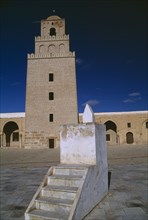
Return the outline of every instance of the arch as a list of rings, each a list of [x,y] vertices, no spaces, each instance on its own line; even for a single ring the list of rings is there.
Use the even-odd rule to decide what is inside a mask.
[[[134,141],[134,137],[132,132],[128,132],[127,134],[126,132],[126,143],[128,144],[132,144]]]
[[[110,121],[108,121],[104,123],[106,126],[106,131],[110,129],[116,132],[117,132],[117,126],[114,122],[109,120]]]
[[[40,45],[39,48],[39,52],[40,54],[44,54],[46,51],[45,50],[45,46],[44,45]]]
[[[145,124],[145,128],[148,129],[148,121],[146,121]]]
[[[5,133],[5,138],[6,146],[9,147],[10,147],[11,140],[12,134],[14,134],[13,137],[12,141],[19,141],[19,128],[16,122],[11,121],[9,122],[8,122],[4,125],[3,130],[4,135]]]
[[[48,53],[54,53],[55,51],[55,46],[56,45],[52,44],[48,46]]]
[[[50,27],[50,30],[49,35],[52,36],[56,36],[56,29],[52,27],[51,29]]]
[[[64,44],[60,44],[59,47],[59,49],[60,53],[64,53],[65,51],[65,45]]]
[[[107,120],[104,124],[106,125],[106,139],[107,143],[113,145],[113,144],[117,144],[118,143],[118,139],[119,139],[117,135],[117,126],[113,121],[109,120],[108,122]]]
[[[146,121],[143,121],[141,131],[141,135],[140,133],[141,137],[141,142],[145,144],[147,144],[148,140],[148,120],[144,120]]]

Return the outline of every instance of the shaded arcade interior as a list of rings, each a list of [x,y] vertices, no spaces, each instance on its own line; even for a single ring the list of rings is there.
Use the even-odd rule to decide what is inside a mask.
[[[9,122],[7,122],[4,127],[3,130],[3,131],[5,138],[5,143],[6,147],[10,147],[10,143],[17,142],[19,141],[19,128],[17,124],[15,122],[11,121]]]

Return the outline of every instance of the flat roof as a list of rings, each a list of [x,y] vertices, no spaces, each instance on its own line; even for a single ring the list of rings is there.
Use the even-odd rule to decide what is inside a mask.
[[[118,115],[133,114],[141,114],[145,113],[145,114],[147,113],[148,115],[148,111],[144,110],[146,111],[137,111],[121,112],[106,112],[94,113],[95,116],[111,115]],[[17,113],[0,113],[0,118],[24,118],[25,116],[25,112],[21,112]],[[79,113],[79,116],[82,116],[83,114],[84,113]]]
[[[144,110],[146,111],[135,111],[121,112],[105,112],[95,113],[94,111],[94,115],[96,116],[99,115],[97,116],[108,115],[119,115],[132,114],[141,114],[145,113],[146,114],[147,113],[148,115],[148,111]],[[83,113],[79,113],[80,116],[84,114]]]
[[[25,117],[25,112],[21,112],[17,113],[0,113],[0,118],[20,118]]]

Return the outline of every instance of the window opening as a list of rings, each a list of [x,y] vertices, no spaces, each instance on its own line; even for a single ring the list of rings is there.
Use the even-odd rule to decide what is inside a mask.
[[[131,123],[127,123],[127,127],[131,127]]]
[[[53,92],[49,92],[49,100],[54,100],[54,93]]]
[[[50,138],[49,141],[49,148],[54,148],[54,143],[55,145],[54,141],[55,143],[54,138]]]
[[[110,141],[110,134],[106,134],[106,141]]]
[[[19,141],[19,133],[17,132],[13,132],[13,140],[14,142]]]
[[[53,114],[49,114],[49,121],[52,122],[53,122]]]
[[[54,81],[54,78],[53,73],[49,73],[49,81]]]
[[[54,28],[50,28],[50,34],[49,32],[50,36],[56,36],[56,29]]]
[[[146,127],[148,130],[148,120],[146,123]]]

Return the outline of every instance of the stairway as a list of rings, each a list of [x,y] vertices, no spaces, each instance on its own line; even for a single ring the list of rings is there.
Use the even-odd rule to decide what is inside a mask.
[[[25,213],[25,220],[61,220],[68,220],[72,219],[73,214],[76,207],[77,202],[79,198],[82,187],[87,173],[87,168],[86,166],[74,165],[61,165],[50,168],[48,172],[32,200]]]

